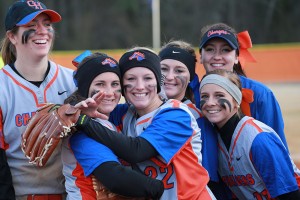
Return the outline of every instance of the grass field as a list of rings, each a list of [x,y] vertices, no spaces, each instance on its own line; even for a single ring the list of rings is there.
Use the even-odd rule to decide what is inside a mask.
[[[300,169],[300,133],[298,126],[300,123],[300,50],[300,44],[295,44],[293,45],[273,45],[255,46],[251,50],[251,52],[258,62],[254,63],[247,63],[245,69],[248,77],[255,79],[264,83],[271,88],[278,100],[281,107],[285,123],[285,131],[287,140],[292,158],[297,162],[297,165]],[[51,54],[51,59],[64,66],[74,69],[71,61],[82,51],[62,52],[57,51]],[[103,50],[101,51],[112,56],[116,59],[118,59],[124,51],[120,50],[115,51],[107,50]],[[197,72],[200,77],[204,74],[203,68],[198,62],[197,67]],[[199,54],[198,59],[199,61]]]

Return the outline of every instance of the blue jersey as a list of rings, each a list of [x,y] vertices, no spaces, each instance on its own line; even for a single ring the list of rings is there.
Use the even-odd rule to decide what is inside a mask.
[[[218,134],[219,151],[218,155],[219,163],[218,171],[223,181],[238,199],[268,199],[277,197],[280,195],[298,190],[298,187],[295,175],[298,179],[300,172],[295,166],[289,155],[287,150],[278,136],[272,128],[250,117],[246,116],[245,115],[237,125],[233,133],[229,150],[227,150],[220,136]]]
[[[288,151],[288,148],[284,133],[284,124],[280,107],[274,95],[271,90],[261,83],[243,76],[239,76],[242,84],[242,88],[248,89],[252,91],[254,95],[253,96],[254,99],[252,103],[250,103],[250,113],[252,117],[266,124],[274,129],[287,149]],[[202,162],[204,167],[208,170],[210,177],[211,181],[218,181],[219,179],[217,173],[217,136],[215,132],[214,128],[210,122],[202,117],[197,120],[198,124],[202,131],[201,138],[203,142],[202,145],[202,154],[203,158]],[[193,90],[196,91],[195,87]]]
[[[113,112],[112,116],[117,117],[113,119],[115,123],[122,123],[122,133],[132,137],[142,137],[148,141],[157,151],[159,156],[136,164],[145,175],[164,181],[165,190],[161,199],[208,199],[215,198],[210,194],[206,185],[208,181],[208,176],[207,172],[201,165],[201,147],[200,130],[195,119],[189,109],[186,105],[176,100],[167,100],[162,106],[151,112],[138,118],[136,116],[135,111],[132,107],[128,108],[126,105],[120,106],[118,110]],[[128,109],[125,115],[122,114]]]
[[[252,90],[254,94],[254,100],[251,104],[250,102],[250,107],[251,117],[252,117],[257,120],[262,122],[271,127],[272,127],[279,136],[281,140],[288,150],[288,147],[285,136],[284,131],[284,123],[281,110],[279,105],[272,91],[263,84],[257,81],[248,78],[243,76],[239,76],[242,84],[242,88],[244,88]]]
[[[70,153],[65,155],[64,159],[64,169],[63,171],[66,178],[66,190],[68,194],[67,199],[70,200],[92,199],[96,199],[96,193],[93,187],[92,173],[97,167],[106,162],[119,162],[117,157],[109,148],[98,142],[92,139],[82,132],[79,132],[71,136],[70,140],[71,150],[68,143],[63,145],[63,148],[67,148],[69,152],[73,152],[74,154]],[[106,127],[112,130],[116,130],[115,126],[106,120],[97,119],[97,121]]]

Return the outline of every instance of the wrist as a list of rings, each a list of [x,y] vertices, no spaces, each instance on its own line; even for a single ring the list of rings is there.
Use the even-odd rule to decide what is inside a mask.
[[[90,117],[86,115],[82,114],[81,114],[78,119],[75,126],[76,128],[76,129],[80,130],[84,128],[89,121],[90,119]]]

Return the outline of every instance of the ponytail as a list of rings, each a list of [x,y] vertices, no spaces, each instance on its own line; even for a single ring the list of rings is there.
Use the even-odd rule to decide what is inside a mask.
[[[14,63],[16,60],[16,50],[15,46],[14,46],[6,35],[3,39],[1,43],[1,54],[3,61],[5,65],[7,64]],[[11,30],[12,34],[16,34],[18,30],[18,27],[16,27]]]

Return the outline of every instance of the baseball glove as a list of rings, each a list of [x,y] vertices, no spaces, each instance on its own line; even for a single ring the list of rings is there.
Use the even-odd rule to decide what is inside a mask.
[[[113,193],[105,187],[102,183],[98,181],[94,175],[92,175],[92,177],[93,187],[96,193],[96,200],[108,200],[106,199],[113,200],[147,200],[147,198],[143,198],[127,197],[123,196]]]
[[[44,166],[60,141],[63,138],[68,136],[75,131],[74,127],[76,122],[79,117],[80,113],[79,109],[75,108],[69,104],[62,105],[52,104],[48,104],[38,110],[37,110],[36,114],[30,119],[29,123],[26,128],[24,133],[22,135],[21,148],[25,155],[25,156],[29,158],[29,162],[36,165],[40,167]]]

